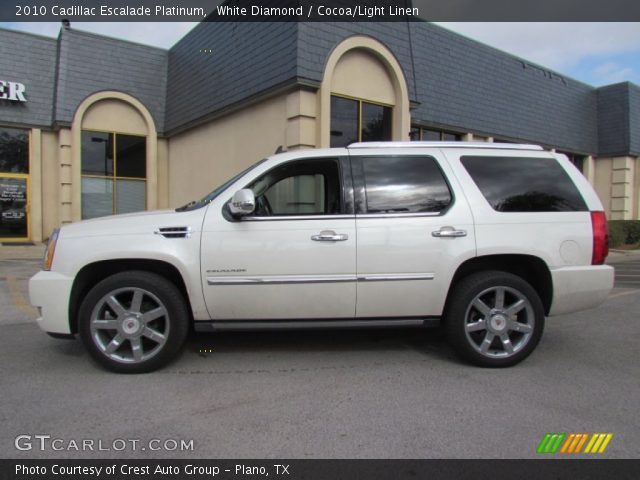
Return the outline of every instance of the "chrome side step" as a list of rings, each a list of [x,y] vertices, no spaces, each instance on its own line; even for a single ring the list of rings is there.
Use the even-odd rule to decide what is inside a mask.
[[[379,318],[369,319],[352,319],[342,320],[320,319],[298,320],[227,320],[205,321],[194,321],[194,331],[201,332],[230,331],[302,330],[307,329],[341,329],[414,327],[433,327],[440,324],[439,318],[433,317],[412,317],[407,318],[383,319]]]

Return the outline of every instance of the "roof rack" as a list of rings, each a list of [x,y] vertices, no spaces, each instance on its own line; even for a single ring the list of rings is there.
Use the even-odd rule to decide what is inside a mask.
[[[431,141],[391,141],[387,142],[359,142],[348,145],[347,148],[357,149],[394,147],[399,148],[431,147],[438,148],[448,147],[457,148],[492,149],[515,150],[535,150],[540,151],[544,149],[539,145],[527,144],[496,143],[488,142],[473,142],[459,141],[453,142]]]

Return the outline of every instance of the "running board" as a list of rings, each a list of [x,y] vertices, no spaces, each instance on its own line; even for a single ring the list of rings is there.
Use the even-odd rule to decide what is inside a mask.
[[[323,319],[295,320],[232,320],[194,321],[194,328],[196,332],[236,331],[285,330],[324,329],[390,328],[403,327],[433,327],[438,326],[440,322],[439,318],[433,317],[414,317],[410,318],[382,319],[378,318],[370,319],[331,320]]]

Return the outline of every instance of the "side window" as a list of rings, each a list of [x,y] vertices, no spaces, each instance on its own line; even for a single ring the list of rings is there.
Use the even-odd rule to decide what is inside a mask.
[[[386,156],[382,157],[366,157],[362,159],[365,184],[366,200],[366,213],[426,213],[441,212],[449,206],[452,200],[452,196],[447,183],[441,171],[434,158],[422,156]]]
[[[292,161],[274,168],[248,186],[253,190],[256,197],[256,205],[255,216],[321,215],[342,214],[342,191],[339,166],[337,159],[312,159],[310,160]]]
[[[554,158],[491,157],[487,156],[462,156],[461,162],[493,209],[502,212],[539,212],[584,211],[588,210],[584,200],[567,173]]]

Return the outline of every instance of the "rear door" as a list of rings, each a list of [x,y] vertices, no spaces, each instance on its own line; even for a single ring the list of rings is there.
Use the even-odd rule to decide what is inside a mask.
[[[473,220],[468,203],[446,161],[437,149],[428,150],[415,148],[355,148],[350,150],[354,180],[356,208],[357,254],[357,299],[356,316],[360,318],[411,317],[437,316],[441,314],[451,278],[459,264],[475,255],[475,238]]]

